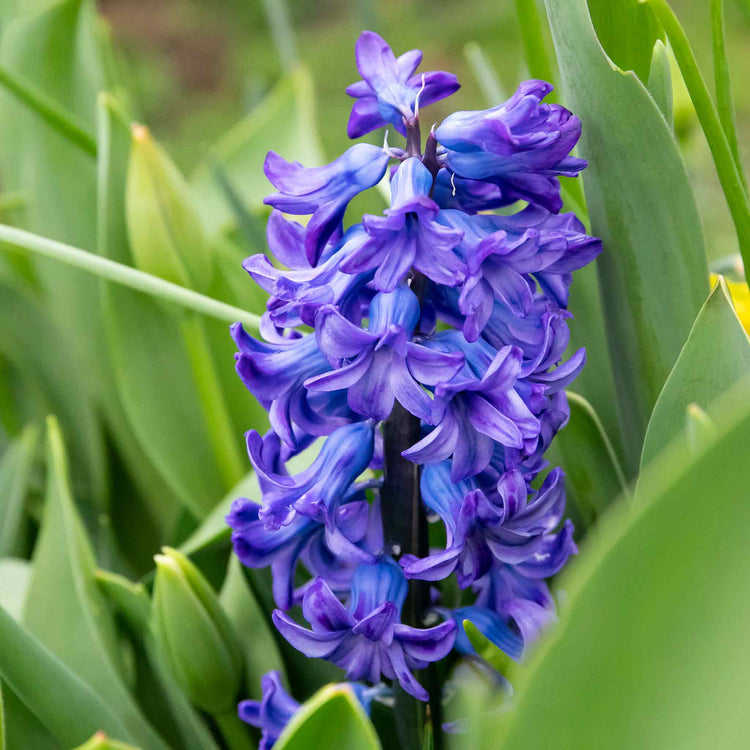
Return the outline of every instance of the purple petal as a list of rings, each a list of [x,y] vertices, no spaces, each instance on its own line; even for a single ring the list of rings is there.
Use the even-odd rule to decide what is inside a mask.
[[[338,647],[345,635],[339,632],[314,633],[296,623],[284,613],[276,609],[272,614],[273,623],[282,636],[296,649],[311,658],[328,658]]]

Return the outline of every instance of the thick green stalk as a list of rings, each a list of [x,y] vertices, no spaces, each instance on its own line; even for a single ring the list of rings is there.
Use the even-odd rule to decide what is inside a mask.
[[[261,317],[249,312],[131,267],[72,246],[16,228],[0,224],[0,242],[18,248],[74,266],[99,277],[166,301],[195,312],[227,322],[239,322],[257,332]]]
[[[183,336],[201,401],[210,438],[219,470],[227,488],[234,486],[244,474],[246,469],[231,420],[224,394],[222,390],[214,364],[213,354],[209,344],[204,321],[194,314],[188,314],[182,322]]]
[[[221,735],[225,742],[226,746],[229,750],[250,750],[254,747],[248,735],[247,729],[237,716],[235,712],[218,715],[213,717]]]
[[[649,2],[657,18],[665,30],[708,143],[736,230],[745,268],[750,268],[750,204],[742,179],[716,108],[711,98],[685,33],[667,0],[640,0],[644,2]]]

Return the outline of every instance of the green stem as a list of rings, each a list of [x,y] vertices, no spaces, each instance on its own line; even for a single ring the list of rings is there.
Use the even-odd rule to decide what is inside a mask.
[[[72,246],[33,234],[24,230],[0,224],[0,242],[46,257],[68,264],[100,277],[204,315],[228,322],[238,321],[250,329],[257,331],[260,324],[260,317],[254,314],[131,267]]]
[[[203,407],[210,438],[221,475],[227,488],[234,486],[244,473],[245,469],[223,391],[215,368],[213,354],[210,347],[204,321],[190,313],[182,322],[183,336],[191,363],[194,377]]]
[[[248,735],[247,728],[237,716],[235,712],[227,712],[229,713],[215,715],[213,717],[222,736],[229,750],[253,750],[253,745]]]
[[[61,134],[88,154],[95,157],[97,153],[97,147],[95,139],[82,125],[77,122],[74,116],[63,109],[49,96],[20,75],[12,72],[3,66],[0,66],[0,84],[13,94],[24,104],[38,115]]]
[[[738,171],[747,192],[747,182],[744,172],[739,150],[730,74],[726,51],[725,34],[724,7],[723,0],[711,0],[711,19],[714,77],[715,81],[718,115],[722,125]]]
[[[666,0],[641,0],[641,2],[649,2],[657,18],[667,33],[677,62],[709,145],[736,230],[745,268],[750,268],[750,203],[720,119],[699,69],[688,40],[677,18]]]

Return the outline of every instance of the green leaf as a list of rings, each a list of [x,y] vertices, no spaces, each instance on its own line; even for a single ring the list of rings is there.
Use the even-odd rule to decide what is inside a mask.
[[[3,91],[0,97],[3,115],[0,125],[0,165],[4,189],[22,191],[29,199],[23,215],[25,228],[89,250],[95,247],[95,217],[91,209],[95,201],[95,164],[90,154],[71,142],[10,93]],[[93,131],[96,94],[103,82],[95,29],[96,16],[92,0],[61,0],[53,3],[35,3],[39,11],[22,14],[4,26],[0,51],[0,64],[11,73],[20,76],[88,131]],[[61,344],[43,353],[58,370],[61,359],[57,352],[63,348],[68,368],[82,384],[87,400],[98,400],[107,382],[103,327],[100,316],[91,314],[98,304],[98,282],[57,264],[35,259],[34,264],[45,298],[45,309],[61,335]],[[108,491],[103,445],[87,467],[87,476],[92,482],[89,495],[102,508]]]
[[[108,707],[98,692],[85,683],[37,640],[13,620],[7,612],[0,607],[0,678],[5,688],[9,687],[15,695],[55,738],[65,747],[75,746],[97,731],[103,729],[113,736],[134,741],[126,725],[128,717]],[[158,743],[148,746],[163,748],[164,744]]]
[[[644,84],[648,79],[654,45],[657,39],[664,39],[664,34],[650,7],[639,0],[588,0],[588,7],[596,34],[604,50],[613,63],[623,70],[632,70]]]
[[[482,633],[475,624],[468,619],[463,621],[463,626],[467,636],[476,653],[502,675],[507,675],[511,665],[512,661],[509,656],[500,649]]]
[[[15,619],[20,621],[31,576],[31,566],[27,560],[15,558],[1,558],[0,563],[0,606]]]
[[[191,375],[191,363],[183,343],[180,320],[158,302],[119,286],[107,285],[103,291],[103,311],[118,393],[130,425],[140,444],[168,485],[197,518],[203,518],[223,493],[223,485],[206,433],[207,427],[200,408],[200,396]],[[107,95],[100,100],[99,125],[99,253],[121,263],[130,264],[132,259],[124,225],[126,172],[130,147],[130,131],[115,101]]]
[[[45,728],[40,721],[18,697],[10,689],[6,683],[2,688],[2,698],[4,717],[4,726],[6,746],[8,750],[18,747],[27,750],[66,750]]]
[[[90,393],[86,390],[86,380],[81,378],[74,367],[60,367],[60,361],[69,361],[72,355],[66,344],[66,339],[56,320],[46,311],[31,293],[0,281],[0,351],[16,367],[22,378],[26,391],[36,397],[34,404],[23,417],[29,420],[42,420],[50,413],[55,413],[71,438],[71,458],[77,470],[76,476],[85,487],[92,492],[104,482],[106,466],[103,441]],[[34,346],[29,346],[29,340],[35,341]]]
[[[684,433],[686,409],[692,402],[705,410],[709,408],[714,400],[750,371],[750,342],[733,308],[730,295],[722,276],[718,281],[698,315],[688,338],[654,408],[644,443],[641,465],[642,471],[670,443]]]
[[[232,553],[227,574],[219,596],[219,602],[233,626],[245,658],[246,676],[246,687],[248,695],[260,697],[260,682],[263,675],[272,670],[276,670],[285,676],[285,667],[272,630],[264,613],[246,582],[239,558]]]
[[[654,45],[647,85],[648,90],[665,118],[670,129],[674,130],[673,105],[673,95],[670,60],[666,46],[661,39],[657,39]]]
[[[145,126],[134,124],[131,129],[132,141],[128,171],[126,197],[126,218],[131,251],[136,267],[177,284],[203,292],[210,283],[213,267],[211,253],[203,232],[203,228],[193,205],[187,182],[167,154],[152,137]]]
[[[177,685],[160,656],[150,627],[151,603],[143,583],[134,583],[123,577],[106,571],[98,570],[95,575],[99,587],[128,625],[136,644],[136,654],[143,659],[138,671],[139,681],[143,685],[144,699],[149,702],[143,704],[151,719],[168,741],[179,741],[186,750],[218,750],[205,723]]]
[[[696,404],[692,403],[688,405],[686,413],[686,424],[685,428],[687,443],[689,448],[692,453],[696,453],[701,448],[711,439],[715,438],[717,434],[716,426],[706,412]]]
[[[588,528],[617,497],[628,492],[626,481],[617,456],[598,416],[589,402],[578,394],[568,391],[568,401],[570,409],[570,420],[557,436],[553,445],[561,454],[569,500],[574,503]]]
[[[371,723],[350,687],[344,684],[325,686],[302,706],[292,719],[274,746],[276,750],[307,750],[312,747],[322,747],[328,750],[375,750],[381,747],[378,737]]]
[[[223,714],[232,711],[239,687],[243,660],[241,650],[231,623],[224,612],[214,591],[195,565],[179,552],[165,547],[162,554],[155,556],[157,570],[155,579],[152,612],[152,625],[159,650],[164,657],[177,683],[194,704],[212,714]]]
[[[34,569],[23,617],[24,624],[37,638],[93,689],[121,718],[129,733],[128,739],[135,739],[150,747],[161,748],[166,746],[144,719],[124,683],[119,666],[119,649],[113,619],[97,586],[95,577],[96,565],[91,547],[71,497],[65,452],[58,425],[51,417],[48,421],[47,457],[48,480],[44,514],[40,536],[34,552]]]
[[[586,539],[586,543],[558,584],[566,596],[558,624],[516,681],[516,707],[500,732],[497,721],[485,724],[485,747],[520,748],[675,748],[686,749],[743,747],[750,730],[750,717],[742,708],[750,699],[747,676],[750,665],[746,628],[750,613],[750,600],[740,594],[750,587],[750,505],[747,500],[750,471],[746,448],[750,439],[750,379],[746,379],[725,395],[712,413],[719,435],[691,458],[675,443],[648,468],[641,480],[639,505],[620,507]],[[555,685],[554,700],[550,700],[550,686]]]
[[[553,84],[555,79],[549,57],[542,27],[542,20],[539,13],[536,0],[516,0],[515,4],[527,66],[531,78],[537,78]],[[548,97],[553,102],[554,98]]]
[[[313,82],[306,68],[299,66],[279,83],[265,99],[212,147],[210,160],[200,166],[193,176],[192,183],[197,199],[196,204],[211,237],[237,227],[237,219],[222,187],[216,179],[213,164],[220,163],[225,178],[250,211],[261,209],[263,199],[269,192],[269,185],[262,171],[262,165],[267,152],[272,149],[283,155],[291,155],[305,165],[312,166],[322,163],[323,157],[314,124],[315,120],[314,107],[315,96]]]
[[[24,506],[29,478],[38,442],[39,434],[37,427],[29,424],[19,437],[12,441],[4,453],[0,462],[0,557],[18,555],[24,552],[22,533],[24,514]]]
[[[589,161],[584,184],[593,233],[603,239],[604,251],[597,261],[610,354],[612,361],[627,474],[632,477],[637,470],[643,439],[652,408],[707,293],[708,273],[698,212],[686,172],[670,130],[655,103],[637,77],[612,66],[596,38],[584,0],[546,0],[561,73],[571,109],[581,118],[583,131],[579,153]],[[654,40],[648,46],[649,61]]]

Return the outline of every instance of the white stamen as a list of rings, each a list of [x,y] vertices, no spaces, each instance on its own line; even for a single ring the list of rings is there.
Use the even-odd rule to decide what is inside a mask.
[[[421,95],[425,88],[426,84],[425,74],[422,74],[421,81],[421,87],[415,99],[415,105],[414,110],[415,108],[414,114],[415,118],[418,117],[419,111],[419,100]]]
[[[389,146],[388,141],[388,136],[389,132],[386,128],[384,139],[383,147],[383,151],[388,154],[392,158],[399,158],[399,154],[398,154]]]
[[[455,177],[455,173],[451,173],[451,178],[452,194],[455,198],[456,192]]]

